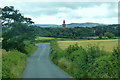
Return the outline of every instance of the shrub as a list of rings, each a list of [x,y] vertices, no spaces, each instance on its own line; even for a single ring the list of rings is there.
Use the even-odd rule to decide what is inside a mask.
[[[80,48],[77,44],[73,46],[69,46],[66,50],[60,50],[62,49],[57,50],[55,54],[51,54],[51,55],[53,58],[56,53],[56,58],[55,58],[51,61],[56,62],[57,62],[56,64],[65,71],[67,72],[75,78],[79,80],[79,78],[120,78],[120,67],[119,69],[120,63],[120,54],[119,50],[120,50],[119,48],[114,49],[113,53],[107,52],[101,49],[96,45],[90,45],[90,46],[88,45],[87,49],[85,49],[80,46]],[[58,47],[54,48],[55,49],[59,49],[57,48]],[[53,43],[56,44],[56,45],[57,46],[57,45],[57,43]],[[51,47],[53,48],[53,46]]]

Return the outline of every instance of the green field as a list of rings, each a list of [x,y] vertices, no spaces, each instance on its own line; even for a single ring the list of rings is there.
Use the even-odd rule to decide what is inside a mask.
[[[34,40],[52,40],[56,38],[48,37],[38,37]]]
[[[59,41],[57,42],[59,47],[63,50],[67,48],[68,48],[69,45],[73,45],[77,43],[79,44],[77,45],[84,47],[82,48],[87,48],[88,45],[98,45],[100,48],[105,50],[106,51],[110,51],[111,52],[118,44],[118,39],[111,39],[107,40],[87,40],[73,41]]]

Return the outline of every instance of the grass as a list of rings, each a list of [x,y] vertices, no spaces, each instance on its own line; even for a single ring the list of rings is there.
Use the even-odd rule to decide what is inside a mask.
[[[48,37],[38,37],[34,40],[52,40],[56,38]]]
[[[35,43],[30,43],[30,41],[24,41],[24,42],[26,46],[25,45],[25,50],[26,50],[28,54],[27,53],[27,57],[31,56],[37,49],[39,47],[35,46]]]
[[[49,42],[53,40],[55,40],[55,38],[49,37],[36,37],[35,42],[38,43],[44,43]]]
[[[2,70],[2,78],[21,78],[24,70],[26,66],[27,62],[27,58],[30,56],[36,51],[37,47],[34,43],[30,43],[30,41],[24,41],[25,45],[25,50],[28,52],[25,54],[20,52],[16,50],[12,50],[7,52],[8,51],[2,50],[3,57],[2,55],[2,64],[3,62],[2,68],[3,72]]]
[[[2,66],[3,71],[2,72],[2,77],[5,78],[21,78],[23,72],[26,66],[27,59],[26,55],[16,50],[13,50],[8,52],[4,50],[1,52],[3,53],[2,60],[3,65]]]
[[[76,45],[74,44],[78,43],[78,45],[84,47],[82,48],[87,48],[88,45],[98,45],[98,46],[106,51],[112,52],[110,51],[114,50],[112,49],[118,45],[118,39],[110,39],[108,40],[87,40],[73,41],[59,41],[57,42],[59,47],[63,50],[64,50],[70,46],[68,45]]]
[[[2,49],[0,49],[0,79],[2,79]]]

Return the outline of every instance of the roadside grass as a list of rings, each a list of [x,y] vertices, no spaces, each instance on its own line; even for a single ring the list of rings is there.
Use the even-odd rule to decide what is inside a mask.
[[[105,50],[106,51],[112,52],[110,51],[114,50],[112,49],[118,46],[118,39],[110,39],[108,40],[87,40],[73,41],[59,41],[57,42],[59,47],[60,47],[60,49],[64,50],[70,46],[68,45],[76,45],[74,44],[78,43],[78,45],[84,47],[82,48],[87,48],[88,45],[98,45],[100,48]]]
[[[37,49],[38,47],[34,44],[36,43],[32,43],[29,41],[24,41],[25,45],[25,49],[27,52],[27,57],[31,56]]]
[[[26,55],[16,50],[13,50],[8,52],[4,50],[2,50],[3,55],[2,56],[2,64],[3,62],[2,67],[2,78],[21,78],[21,77],[26,65],[27,59]]]
[[[2,49],[0,49],[0,79],[2,79]]]
[[[16,50],[12,50],[7,52],[8,51],[2,50],[2,78],[21,78],[24,70],[26,66],[27,62],[27,58],[33,54],[37,49],[37,45],[36,47],[34,43],[30,43],[29,41],[24,41],[25,45],[25,50],[27,51],[26,55],[25,53],[22,53]]]

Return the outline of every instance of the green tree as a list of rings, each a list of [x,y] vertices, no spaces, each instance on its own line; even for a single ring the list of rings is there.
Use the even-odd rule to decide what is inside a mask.
[[[110,33],[111,32],[108,32],[104,33],[104,36],[110,38],[114,38],[114,34]]]
[[[11,27],[12,25],[12,28],[4,32],[3,33],[2,38],[3,36],[2,47],[2,48],[8,51],[9,50],[13,49],[17,49],[17,50],[22,52],[25,53],[27,52],[24,50],[25,45],[24,42],[26,40],[31,40],[35,39],[35,33],[34,32],[35,30],[33,26],[29,26],[26,24],[25,24],[18,22],[14,22],[16,23],[12,23]]]
[[[1,20],[2,26],[10,26],[11,23],[18,22],[29,24],[35,23],[30,19],[32,18],[27,18],[23,16],[22,15],[19,11],[20,10],[15,10],[13,6],[4,6],[6,7],[2,8],[2,15],[0,17],[3,19]]]
[[[103,35],[101,34],[100,34],[99,37],[101,40]]]

